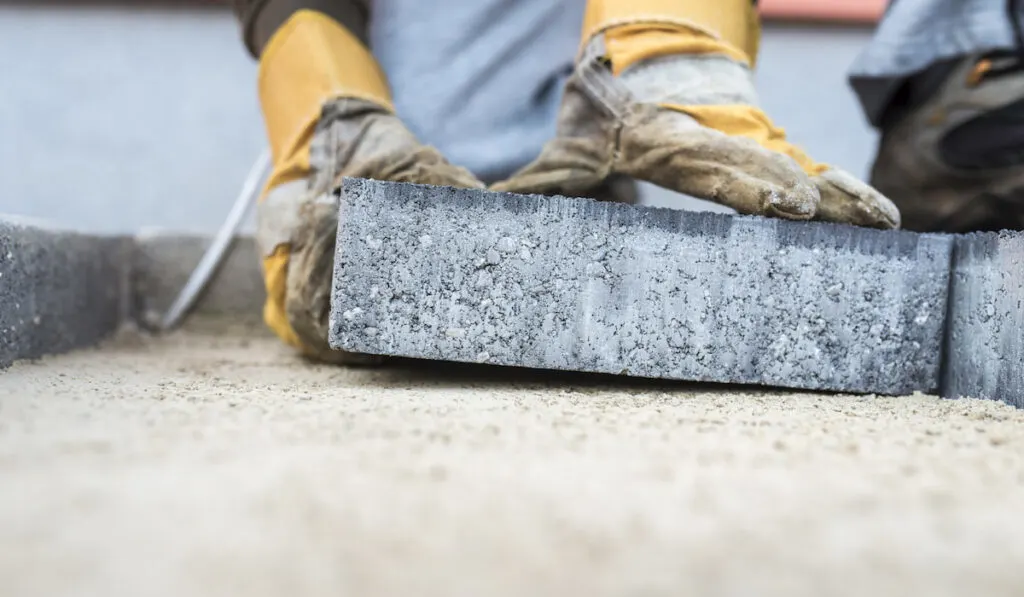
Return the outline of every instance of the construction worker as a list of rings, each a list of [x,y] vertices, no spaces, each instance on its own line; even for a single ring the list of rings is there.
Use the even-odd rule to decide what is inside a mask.
[[[259,63],[259,91],[274,167],[258,209],[258,234],[268,294],[264,320],[281,338],[315,358],[352,364],[369,358],[330,350],[326,342],[337,215],[332,191],[343,176],[522,192],[588,196],[606,200],[635,201],[634,179],[734,207],[738,212],[799,220],[820,220],[883,228],[900,227],[900,212],[884,195],[844,171],[816,162],[792,144],[759,108],[752,80],[760,35],[756,4],[749,0],[479,0],[451,3],[427,3],[414,0],[378,0],[372,4],[374,26],[369,28],[371,6],[361,0],[235,0],[246,44]],[[891,145],[916,143],[916,128]],[[877,90],[861,95],[879,99]],[[862,73],[866,85],[876,81]]]

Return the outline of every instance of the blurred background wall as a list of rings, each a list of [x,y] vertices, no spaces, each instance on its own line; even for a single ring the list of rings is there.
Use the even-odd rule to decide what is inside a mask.
[[[45,2],[0,2],[0,213],[38,217],[90,231],[117,233],[148,227],[209,233],[218,227],[264,141],[255,88],[255,64],[244,51],[230,10],[218,5],[137,3]],[[861,176],[867,171],[876,143],[846,82],[846,69],[871,35],[870,25],[776,22],[767,22],[757,81],[765,110],[817,159],[844,167]],[[646,202],[661,205],[680,205],[672,194],[646,188]],[[774,3],[783,9],[802,4],[784,1]]]

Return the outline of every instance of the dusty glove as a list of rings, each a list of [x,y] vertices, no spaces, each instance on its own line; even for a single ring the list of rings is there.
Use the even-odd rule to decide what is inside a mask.
[[[264,277],[268,296],[263,319],[276,334],[311,357],[333,362],[354,363],[373,362],[376,358],[330,350],[327,339],[334,252],[338,219],[335,190],[344,176],[439,185],[483,188],[483,184],[465,169],[450,165],[436,149],[421,144],[393,113],[386,81],[376,62],[365,47],[343,27],[320,13],[302,10],[291,17],[271,38],[260,59],[260,98],[271,147],[273,170],[257,213],[257,240],[263,259]]]
[[[740,212],[802,220],[814,219],[885,228],[899,227],[899,212],[887,198],[844,171],[817,163],[787,141],[784,134],[758,109],[750,69],[757,46],[756,19],[748,0],[724,0],[712,4],[702,0],[667,1],[595,0],[589,2],[583,49],[566,88],[555,138],[545,146],[540,156],[513,176],[492,186],[496,190],[552,194],[583,194],[613,174],[625,175],[731,207]]]

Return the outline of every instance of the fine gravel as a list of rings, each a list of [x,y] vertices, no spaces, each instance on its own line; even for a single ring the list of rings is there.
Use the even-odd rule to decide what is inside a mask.
[[[126,333],[99,349],[15,365],[0,374],[0,590],[3,596],[270,595],[781,595],[1020,595],[1024,587],[1024,412],[993,401],[843,396],[410,362],[378,370],[354,370],[308,363],[253,327],[222,327],[152,339]]]

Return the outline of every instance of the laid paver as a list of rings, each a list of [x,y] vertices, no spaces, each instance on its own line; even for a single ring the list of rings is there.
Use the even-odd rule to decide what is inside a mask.
[[[950,292],[950,307],[943,395],[950,397],[971,397],[996,399],[1024,408],[1024,233],[1004,232],[961,236],[956,242]]]
[[[752,383],[786,387],[889,394],[938,390],[952,237],[623,205],[576,198],[533,196],[353,179],[346,179],[342,190],[332,306],[331,345],[344,350],[397,356],[702,381]]]
[[[0,218],[0,368],[18,359],[29,359],[91,345],[108,336],[121,325],[125,311],[126,266],[130,243],[125,238],[96,236],[49,228],[39,223],[29,223]]]

